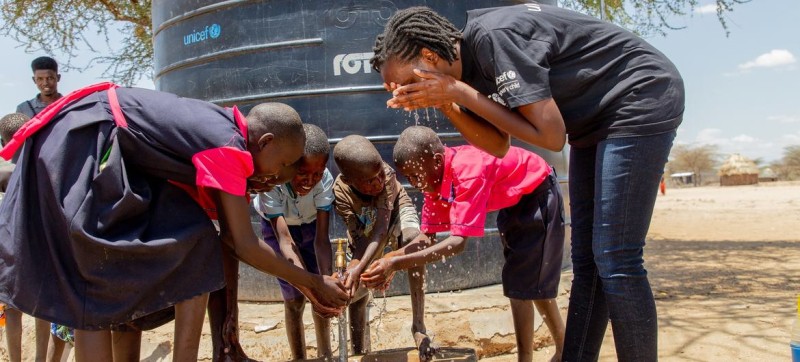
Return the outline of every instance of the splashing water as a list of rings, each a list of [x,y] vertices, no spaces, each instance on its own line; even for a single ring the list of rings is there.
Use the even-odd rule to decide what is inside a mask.
[[[378,315],[374,318],[378,321],[375,327],[375,331],[379,332],[382,324],[382,319],[387,309],[387,301],[386,294],[385,290],[380,290],[381,294],[382,302],[381,306],[378,308]],[[369,290],[370,305],[374,305],[373,304],[375,300],[374,295],[374,290]],[[383,334],[379,333],[376,333],[376,345],[379,343],[380,337]]]
[[[430,125],[431,122],[430,121],[429,108],[425,108],[425,117],[426,119],[428,124]]]
[[[431,116],[431,108],[424,108],[424,115],[421,115],[420,110],[408,111],[401,111],[405,114],[406,124],[409,124],[413,118],[415,126],[423,125],[427,126],[435,130],[439,130],[438,112],[434,110],[433,112],[433,116]]]
[[[342,311],[338,318],[339,349],[339,362],[347,362],[348,358],[347,347],[347,320],[346,311]]]

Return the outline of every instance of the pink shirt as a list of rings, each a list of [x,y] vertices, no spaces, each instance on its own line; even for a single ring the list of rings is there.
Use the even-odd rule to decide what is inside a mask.
[[[205,211],[212,220],[219,220],[218,209],[209,189],[218,189],[236,196],[244,196],[249,204],[250,196],[246,191],[247,185],[247,178],[253,174],[254,166],[251,154],[245,149],[229,146],[224,146],[205,150],[197,153],[192,158],[192,163],[197,169],[195,186],[188,185],[172,182],[184,189]],[[246,119],[235,105],[232,109],[234,118],[246,146],[248,132]],[[232,140],[230,144],[236,144]]]
[[[445,147],[444,170],[440,192],[436,193],[424,193],[421,230],[426,233],[450,231],[452,235],[465,236],[483,236],[486,213],[515,205],[523,195],[533,192],[550,174],[551,168],[544,159],[532,152],[516,147],[511,147],[504,158],[499,159],[472,146],[461,146],[451,148]]]
[[[243,143],[232,138],[227,145],[204,150],[193,155],[192,162],[197,169],[195,182],[198,187],[206,187],[218,189],[237,196],[246,196],[247,180],[254,172],[254,163],[251,155],[246,148],[248,133],[246,118],[241,113],[235,105],[231,110],[235,121],[241,134],[234,137],[243,138]]]

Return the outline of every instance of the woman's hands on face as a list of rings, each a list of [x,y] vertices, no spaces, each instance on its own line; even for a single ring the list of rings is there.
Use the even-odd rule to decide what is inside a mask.
[[[458,94],[458,81],[454,78],[446,74],[417,69],[413,69],[414,72],[421,80],[417,82],[405,85],[397,84],[393,82],[389,83],[384,83],[384,88],[388,91],[392,92],[393,97],[387,101],[387,107],[397,109],[402,109],[406,111],[412,111],[418,109],[433,107],[439,107],[450,105],[455,102]]]

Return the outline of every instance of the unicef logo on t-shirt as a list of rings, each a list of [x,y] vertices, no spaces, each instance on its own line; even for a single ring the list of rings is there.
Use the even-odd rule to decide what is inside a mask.
[[[503,72],[495,78],[496,85],[499,87],[503,84],[516,78],[516,74],[514,70],[509,70]]]
[[[520,84],[519,81],[515,80],[516,76],[516,72],[512,70],[508,70],[503,72],[495,78],[495,85],[497,89],[497,94],[501,97],[505,99],[508,93],[520,88]]]
[[[194,30],[188,34],[183,36],[183,45],[190,45],[196,43],[202,42],[209,39],[214,39],[218,38],[221,34],[221,26],[218,24],[206,25],[202,30],[198,31]]]

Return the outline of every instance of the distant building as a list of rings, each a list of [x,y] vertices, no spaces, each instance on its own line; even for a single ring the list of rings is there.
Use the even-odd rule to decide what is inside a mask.
[[[670,174],[670,179],[673,185],[677,186],[681,186],[694,185],[695,181],[695,172],[680,172],[676,173]]]
[[[759,170],[756,164],[751,160],[738,154],[732,154],[724,163],[720,168],[718,174],[720,178],[720,185],[723,186],[749,185],[758,183],[759,179]]]
[[[758,178],[759,182],[772,182],[777,181],[778,177],[776,173],[770,168],[764,168],[760,173]]]

